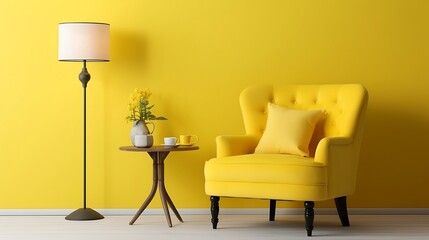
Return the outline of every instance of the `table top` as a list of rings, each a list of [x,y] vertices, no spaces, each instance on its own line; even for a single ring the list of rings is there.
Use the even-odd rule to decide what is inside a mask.
[[[121,146],[119,149],[123,151],[142,152],[163,152],[182,151],[186,151],[197,150],[200,148],[197,146],[186,146],[182,145],[171,147],[169,147],[161,145],[154,145],[151,147],[147,148],[141,147],[143,148],[131,146]]]

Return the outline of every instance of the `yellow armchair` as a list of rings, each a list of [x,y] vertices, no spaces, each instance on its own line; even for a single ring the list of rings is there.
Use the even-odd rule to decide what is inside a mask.
[[[339,84],[337,85],[281,85],[277,86],[259,85],[249,87],[241,92],[240,101],[246,134],[237,136],[228,135],[216,137],[217,157],[206,162],[204,170],[205,176],[205,193],[210,196],[213,229],[216,229],[218,224],[219,202],[220,197],[234,197],[266,199],[270,199],[270,222],[275,220],[276,200],[304,201],[307,236],[312,236],[314,213],[314,201],[322,201],[334,198],[342,226],[349,226],[346,201],[346,197],[354,193],[356,182],[357,169],[362,138],[364,121],[368,98],[367,90],[360,84]],[[305,148],[302,154],[293,154],[255,151],[267,127],[267,120],[270,113],[269,103],[288,109],[309,111],[314,110],[319,110],[323,113],[310,133],[311,139],[308,143],[308,152]],[[264,141],[269,137],[265,136]]]

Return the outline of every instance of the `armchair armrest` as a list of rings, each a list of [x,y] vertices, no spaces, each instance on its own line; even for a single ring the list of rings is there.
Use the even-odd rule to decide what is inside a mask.
[[[359,148],[352,137],[328,137],[322,139],[319,143],[316,150],[314,161],[322,163],[327,166],[328,174],[328,195],[331,197],[338,197],[352,194],[355,190],[359,153]]]
[[[350,148],[352,147],[353,139],[350,137],[325,137],[319,141],[318,145],[316,149],[315,157],[315,161],[320,162],[325,164],[329,164],[329,159],[337,155],[338,154],[331,154],[334,152],[338,151],[337,150],[333,150],[334,149],[333,148],[337,149],[338,148]],[[333,152],[332,151],[330,155],[330,150],[334,151]]]
[[[248,135],[223,135],[216,138],[217,152],[217,157],[224,157],[236,155],[249,154],[253,153],[259,141],[259,140],[256,136]]]

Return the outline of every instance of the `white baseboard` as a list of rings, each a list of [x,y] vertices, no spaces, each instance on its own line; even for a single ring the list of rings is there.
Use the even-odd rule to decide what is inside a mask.
[[[349,208],[348,211],[349,215],[429,215],[429,208]],[[74,211],[76,209],[0,209],[0,216],[65,216]],[[239,215],[265,215],[269,213],[269,209],[265,208],[220,208],[220,214]],[[137,209],[95,209],[104,216],[127,215],[134,215],[137,211]],[[185,215],[210,215],[210,209],[201,208],[193,209],[178,209],[179,213]],[[277,208],[276,213],[278,215],[302,215],[304,211],[303,209],[295,208]],[[336,208],[315,208],[315,214],[324,215],[336,215],[337,213]],[[146,209],[143,213],[150,215],[164,215],[163,209]]]

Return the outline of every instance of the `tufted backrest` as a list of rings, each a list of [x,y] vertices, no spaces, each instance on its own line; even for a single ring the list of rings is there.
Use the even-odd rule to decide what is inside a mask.
[[[333,84],[331,85],[257,85],[249,87],[242,91],[240,97],[240,101],[246,133],[260,138],[265,129],[268,114],[267,107],[269,102],[292,109],[310,110],[321,109],[325,110],[325,116],[317,125],[309,147],[310,152],[310,156],[313,156],[318,143],[323,137],[342,136],[354,137],[359,131],[358,124],[362,120],[361,111],[366,107],[367,101],[367,91],[361,84]]]

